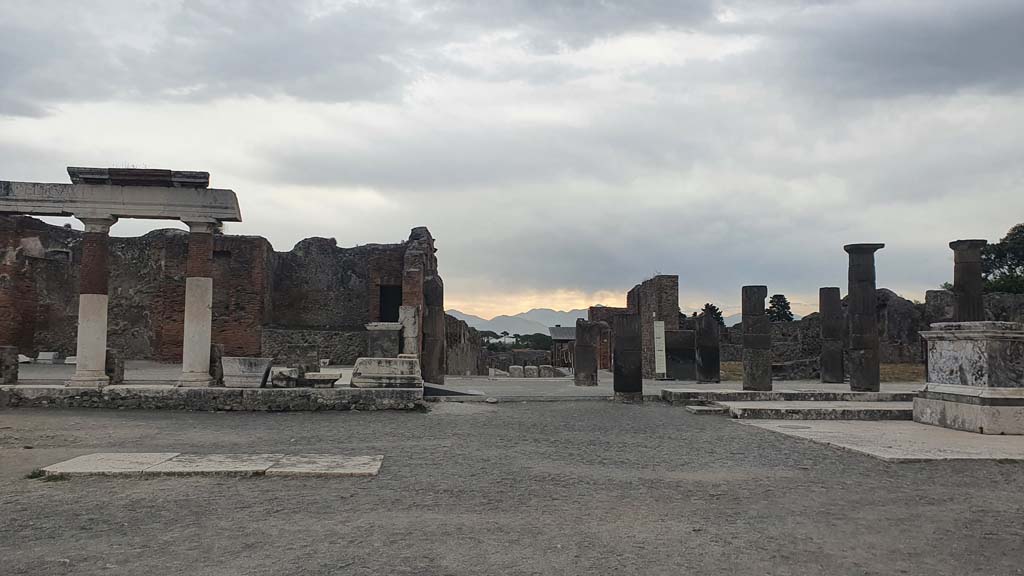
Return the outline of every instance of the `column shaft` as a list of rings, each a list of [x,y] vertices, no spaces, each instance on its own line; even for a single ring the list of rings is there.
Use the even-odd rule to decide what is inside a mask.
[[[213,288],[212,270],[213,232],[214,223],[208,222],[195,223],[189,222],[190,229],[186,278],[182,371],[179,386],[210,386],[213,380],[210,374],[210,358],[212,339],[212,310]]]
[[[66,385],[72,387],[100,388],[110,383],[106,373],[106,359],[108,312],[108,229],[116,222],[115,218],[81,218],[86,230],[83,235],[80,274],[80,289],[77,332],[76,371]]]

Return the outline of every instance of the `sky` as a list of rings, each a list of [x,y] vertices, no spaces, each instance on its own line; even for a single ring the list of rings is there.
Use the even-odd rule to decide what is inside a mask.
[[[877,257],[878,283],[914,300],[952,277],[950,241],[960,238],[998,239],[1024,218],[1024,5],[1020,0],[680,1],[409,0],[393,1],[38,0],[0,5],[0,180],[67,182],[66,165],[209,170],[212,186],[236,191],[244,217],[226,232],[265,235],[280,252],[307,236],[336,237],[339,246],[401,241],[414,226],[427,225],[435,237],[447,306],[487,318],[541,307],[564,309],[624,304],[627,289],[653,274],[678,274],[684,311],[715,301],[728,315],[739,310],[740,286],[759,283],[788,296],[798,314],[816,310],[818,286],[846,286],[846,243],[885,242]],[[111,233],[130,237],[168,223],[125,220]]]

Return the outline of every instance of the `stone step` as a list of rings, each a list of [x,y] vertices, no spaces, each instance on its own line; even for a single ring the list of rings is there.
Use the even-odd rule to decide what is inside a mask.
[[[889,401],[882,402],[840,401],[776,401],[758,402],[720,402],[716,404],[725,408],[733,418],[744,419],[813,420],[913,420],[913,403]]]
[[[684,409],[688,412],[699,415],[720,415],[728,413],[728,408],[723,406],[713,405],[687,405]]]
[[[662,399],[668,403],[688,405],[717,402],[770,402],[793,401],[851,402],[912,402],[917,393],[916,391],[893,391],[867,392],[816,390],[794,390],[750,391],[721,389],[717,390],[677,389],[662,389]]]

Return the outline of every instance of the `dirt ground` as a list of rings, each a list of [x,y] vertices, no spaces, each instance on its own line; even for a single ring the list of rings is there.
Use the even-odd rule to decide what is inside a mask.
[[[437,404],[433,413],[203,413],[120,411],[0,410],[0,574],[181,574],[537,574],[1010,575],[1024,572],[1024,465],[996,462],[893,464],[657,403],[635,406],[598,401],[497,404]],[[306,452],[386,455],[380,477],[339,479],[257,478],[77,478],[60,482],[25,478],[34,468],[97,451],[170,451],[215,453]]]

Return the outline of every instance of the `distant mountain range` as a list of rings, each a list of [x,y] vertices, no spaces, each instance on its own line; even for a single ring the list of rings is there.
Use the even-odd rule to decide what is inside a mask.
[[[445,311],[450,315],[466,322],[469,326],[478,330],[488,330],[500,334],[506,330],[510,335],[517,334],[548,334],[548,328],[558,325],[565,326],[574,326],[577,318],[587,319],[587,309],[563,311],[541,308],[513,315],[500,315],[489,320],[473,315],[464,313],[454,309]],[[730,327],[741,322],[742,314],[734,314],[724,317],[725,324]],[[794,314],[794,319],[799,321],[800,315]]]
[[[466,322],[469,326],[478,330],[488,330],[500,334],[505,330],[510,334],[531,334],[540,333],[545,335],[549,333],[548,328],[558,325],[565,326],[574,326],[577,318],[587,318],[587,309],[564,311],[559,311],[543,308],[512,315],[500,315],[489,320],[473,315],[464,313],[457,310],[447,310],[448,314]]]

